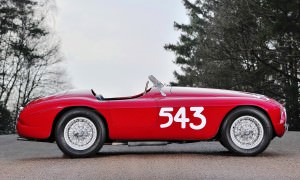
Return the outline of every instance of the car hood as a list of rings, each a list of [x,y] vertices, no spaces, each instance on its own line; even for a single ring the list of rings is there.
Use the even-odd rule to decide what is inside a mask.
[[[253,98],[268,99],[266,96],[258,94],[252,93],[244,92],[229,90],[216,89],[208,88],[200,88],[182,87],[173,87],[170,89],[170,93],[174,96],[194,97],[196,96],[207,97],[244,97]]]

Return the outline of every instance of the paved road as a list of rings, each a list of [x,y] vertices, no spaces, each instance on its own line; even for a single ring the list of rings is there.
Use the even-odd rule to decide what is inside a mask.
[[[55,144],[35,142],[28,142],[16,141],[16,135],[0,136],[0,179],[103,179],[300,179],[300,132],[289,132],[282,138],[277,138],[272,141],[268,149],[260,155],[255,157],[238,157],[231,154],[217,142],[204,142],[180,145],[181,144],[172,144],[165,146],[141,147],[113,146],[105,146],[94,158],[80,159],[71,159],[64,157]]]

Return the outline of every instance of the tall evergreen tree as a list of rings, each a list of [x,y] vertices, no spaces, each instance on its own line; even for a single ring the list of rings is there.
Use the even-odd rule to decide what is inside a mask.
[[[275,0],[220,0],[206,1],[198,0],[191,2],[188,0],[183,0],[184,4],[188,12],[190,19],[190,24],[181,24],[175,23],[174,27],[182,33],[177,44],[166,44],[165,49],[175,52],[176,58],[175,63],[181,67],[181,71],[174,73],[176,80],[173,84],[189,86],[196,86],[222,88],[254,92],[265,94],[278,100],[285,101],[289,119],[292,129],[300,129],[299,89],[300,35],[300,4],[299,0],[294,0],[290,1],[284,0],[279,1]]]

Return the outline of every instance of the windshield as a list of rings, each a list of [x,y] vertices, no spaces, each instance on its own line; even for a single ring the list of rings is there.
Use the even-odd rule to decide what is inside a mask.
[[[163,89],[164,85],[152,75],[148,75],[150,76],[148,77],[151,82],[153,83],[154,87],[157,87],[160,92],[163,96],[167,96],[166,95],[162,90],[162,87]]]
[[[148,75],[150,76],[148,77],[151,82],[152,82],[154,86],[160,88],[164,87],[164,85],[152,75]]]

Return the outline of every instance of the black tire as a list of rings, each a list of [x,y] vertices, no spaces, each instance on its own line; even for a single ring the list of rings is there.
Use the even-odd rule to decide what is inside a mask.
[[[253,156],[258,154],[264,151],[268,146],[273,136],[273,130],[272,125],[269,119],[263,112],[258,109],[251,107],[241,107],[236,109],[232,112],[225,118],[221,128],[221,137],[220,142],[230,151],[239,155],[249,156]],[[245,148],[243,144],[239,142],[233,133],[231,137],[231,127],[233,132],[234,130],[233,124],[239,122],[234,122],[240,119],[246,118],[250,119],[256,126],[254,126],[258,129],[262,127],[264,133],[258,133],[258,136],[252,145],[254,146],[252,148],[250,144],[250,146]],[[249,137],[251,131],[244,131],[245,135]],[[246,144],[245,146],[247,146],[247,142]],[[253,135],[253,129],[252,132]]]
[[[219,140],[220,144],[225,148],[228,149],[228,146],[227,148],[225,143],[224,145],[224,143],[220,138]]]
[[[94,155],[98,152],[105,142],[106,138],[106,132],[107,132],[103,121],[96,113],[88,109],[82,108],[78,108],[68,111],[62,115],[60,119],[59,119],[55,129],[55,138],[58,146],[64,154],[65,154],[70,157],[75,158],[79,158],[88,157]],[[81,118],[88,121],[96,131],[96,135],[92,135],[93,139],[93,141],[87,141],[91,144],[88,148],[84,149],[78,149],[74,148],[69,145],[71,141],[65,138],[67,138],[64,134],[67,124],[71,121],[76,123],[75,119],[79,119],[80,122],[80,118]],[[78,132],[76,136],[74,137],[81,138],[82,135],[83,136],[82,130],[80,136]],[[93,134],[95,133],[90,133]]]

